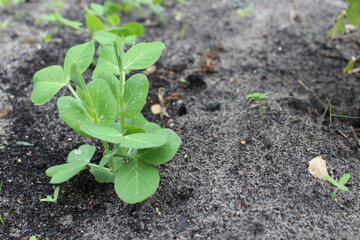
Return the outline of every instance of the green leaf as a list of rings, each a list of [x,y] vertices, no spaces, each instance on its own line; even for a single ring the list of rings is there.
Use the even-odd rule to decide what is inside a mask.
[[[118,115],[118,105],[116,100],[113,95],[112,91],[106,81],[102,79],[95,79],[88,84],[88,90],[94,107],[96,112],[97,118],[94,122],[105,126],[111,126],[117,117]]]
[[[104,7],[100,4],[95,3],[91,3],[90,6],[93,11],[96,14],[94,15],[101,16],[104,14]]]
[[[124,137],[120,144],[123,147],[136,149],[140,149],[156,147],[160,146],[165,144],[167,140],[166,138],[159,134],[147,133],[135,133],[137,134],[128,135]]]
[[[107,46],[103,48],[100,52],[99,58],[95,69],[92,75],[92,78],[95,78],[101,74],[106,72],[112,74],[119,75],[119,64],[116,56],[114,47],[111,45],[112,46]]]
[[[125,89],[124,94],[124,100],[125,110],[124,117],[129,118],[133,117],[140,112],[146,103],[146,99],[148,94],[149,87],[149,83],[147,77],[143,74],[136,74],[126,81],[124,88]]]
[[[156,168],[143,162],[139,161],[131,161],[121,166],[116,174],[114,184],[115,190],[118,196],[124,201],[132,204],[137,203],[143,201],[155,193],[159,184],[160,178]]]
[[[119,97],[118,97],[120,94],[119,85],[119,81],[116,76],[112,75],[114,74],[107,73],[105,72],[96,77],[97,80],[98,78],[104,80],[109,86],[112,92],[114,97],[118,104],[119,104]]]
[[[125,139],[124,138],[120,132],[113,128],[94,124],[85,124],[80,127],[82,131],[91,136],[107,142],[115,143],[119,143],[123,141]]]
[[[103,46],[110,44],[115,41],[117,41],[118,37],[116,34],[109,32],[105,30],[99,30],[94,33],[94,39],[100,43]],[[100,52],[101,54],[101,51]]]
[[[35,73],[33,78],[34,86],[31,97],[32,101],[37,105],[41,105],[47,102],[62,88],[67,85],[67,81],[62,67],[60,66],[50,66],[39,71]]]
[[[350,174],[344,174],[339,181],[340,186],[341,185],[345,185],[349,180],[351,176]]]
[[[325,176],[325,179],[331,183],[335,186],[338,186],[338,182],[329,176]]]
[[[125,122],[126,122],[126,125],[130,125],[136,127],[144,129],[146,133],[152,133],[162,128],[159,125],[152,122],[147,121],[141,113],[138,114],[132,118],[127,118]]]
[[[54,19],[55,19],[62,24],[69,27],[73,28],[77,28],[83,25],[82,24],[81,22],[73,21],[63,18],[62,16],[56,13],[53,14]]]
[[[346,16],[346,17],[351,24],[356,26],[360,27],[360,4],[350,4],[347,9]]]
[[[139,37],[143,35],[144,31],[144,29],[142,25],[136,22],[132,23],[129,23],[122,25],[122,28],[128,28],[132,29],[132,30],[134,34],[134,36],[135,36]]]
[[[129,70],[139,70],[144,69],[151,66],[152,65],[158,60],[165,46],[166,45],[161,42],[153,42],[149,43],[141,43],[137,44],[131,48],[127,51],[124,57],[125,60],[124,69]]]
[[[123,131],[124,136],[133,134],[138,133],[145,133],[145,130],[141,128],[136,127],[127,125],[124,125],[123,127],[124,131],[124,133]]]
[[[345,24],[344,15],[342,14],[340,14],[337,19],[334,25],[331,29],[326,36],[326,38],[331,39],[333,39],[336,35],[338,32],[343,33],[345,32],[346,28]]]
[[[120,17],[115,15],[110,15],[105,17],[105,21],[108,23],[109,27],[113,27],[117,26],[120,22]]]
[[[84,90],[86,87],[85,82],[83,78],[81,73],[80,72],[76,63],[75,63],[71,65],[70,74],[70,79],[74,82],[76,86]]]
[[[93,156],[96,150],[96,147],[86,144],[81,146],[77,149],[72,150],[69,154],[67,158],[68,163],[84,163],[88,164]]]
[[[102,22],[97,16],[93,15],[90,15],[86,17],[86,25],[93,33],[100,30],[104,30],[105,28]]]
[[[85,109],[81,102],[72,97],[68,96],[65,96],[58,99],[57,104],[59,111],[60,118],[67,124],[75,131],[84,136],[86,136],[80,129],[80,125],[87,123],[92,123],[93,119],[88,113]]]
[[[163,136],[167,138],[167,140],[166,144],[156,148],[146,149],[139,149],[137,153],[139,158],[150,164],[159,165],[159,164],[163,164],[169,161],[173,158],[181,144],[181,139],[175,132],[170,129],[161,129],[153,133],[164,135]]]
[[[104,168],[99,169],[99,168],[92,167],[91,166],[90,171],[94,176],[97,182],[102,183],[113,183],[114,181],[115,175],[110,169]]]
[[[349,192],[349,189],[347,187],[343,186],[338,186],[339,189],[343,191]]]
[[[90,42],[75,46],[70,48],[67,53],[65,57],[64,64],[64,70],[66,75],[70,76],[70,72],[72,64],[76,63],[80,72],[81,73],[85,72],[92,62],[94,56],[95,50],[95,46],[93,41],[90,41]]]
[[[77,163],[68,163],[51,167],[47,169],[46,174],[47,176],[52,177],[50,181],[51,184],[57,184],[65,182],[77,174],[84,169],[84,167],[88,164],[80,162],[75,162]]]

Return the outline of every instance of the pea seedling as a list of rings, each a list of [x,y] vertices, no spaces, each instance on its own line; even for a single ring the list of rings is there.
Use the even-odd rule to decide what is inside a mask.
[[[57,201],[60,190],[60,187],[59,186],[55,188],[53,196],[55,197],[53,197],[49,195],[45,198],[40,199],[41,202],[52,202],[58,204],[58,202]]]
[[[95,146],[85,144],[71,151],[67,158],[67,163],[51,167],[46,172],[47,176],[51,177],[50,183],[55,184],[63,183],[85,169],[89,169],[99,183],[114,183],[115,192],[124,202],[133,203],[141,202],[155,193],[160,181],[160,176],[154,165],[164,164],[173,158],[181,143],[180,137],[170,129],[165,129],[154,123],[148,122],[141,113],[147,99],[149,83],[145,74],[136,74],[126,79],[126,72],[145,69],[154,64],[159,58],[165,45],[160,42],[138,43],[125,52],[123,39],[118,39],[101,49],[96,67],[92,75],[92,81],[86,83],[82,75],[87,69],[93,60],[95,49],[93,41],[70,48],[65,57],[64,66],[51,66],[36,72],[33,78],[34,84],[32,95],[32,100],[36,105],[41,105],[47,102],[63,87],[67,87],[73,95],[60,97],[57,101],[60,118],[75,131],[85,137],[92,137],[102,141],[104,152],[101,161],[97,164],[90,162],[96,150]]]
[[[113,13],[119,10],[115,6],[107,4],[102,5],[96,3],[92,3],[89,8],[85,8],[83,11],[83,14],[86,21],[86,27],[82,27],[82,23],[77,21],[73,21],[62,17],[59,13],[53,13],[52,15],[43,17],[44,19],[52,22],[56,22],[68,27],[82,32],[93,36],[95,40],[99,42],[102,46],[108,44],[112,41],[117,37],[123,38],[125,39],[125,43],[131,45],[136,41],[136,37],[142,36],[144,31],[143,27],[138,23],[132,23],[124,24],[120,27],[118,26],[120,23],[120,17]]]
[[[349,180],[351,176],[350,174],[344,174],[339,181],[334,180],[334,179],[329,176],[326,176],[325,179],[336,187],[333,192],[331,196],[333,199],[335,198],[337,193],[339,190],[347,192],[351,194],[351,193],[348,188],[344,186]]]
[[[255,92],[246,95],[246,98],[248,101],[249,104],[252,101],[256,101],[259,108],[260,115],[262,118],[263,114],[263,109],[267,109],[265,108],[267,107],[262,104],[262,100],[266,98],[269,95],[273,93],[271,92],[263,93],[259,92]]]
[[[355,26],[360,27],[360,6],[359,1],[352,0],[348,0],[346,1],[350,3],[349,4],[346,11],[342,11],[340,15],[337,18],[334,25],[331,29],[326,36],[329,39],[333,40],[339,31],[342,35],[346,31],[345,18],[347,19],[349,23]],[[353,68],[356,61],[357,62],[360,58],[360,56],[356,56],[358,57],[354,57],[349,61],[348,62],[347,66],[343,69],[343,73],[346,74],[350,72]]]

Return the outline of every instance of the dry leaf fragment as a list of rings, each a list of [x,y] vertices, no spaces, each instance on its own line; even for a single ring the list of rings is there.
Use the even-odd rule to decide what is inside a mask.
[[[329,176],[327,169],[326,161],[321,158],[323,157],[319,156],[309,161],[309,167],[308,169],[311,174],[316,178],[323,180],[327,180],[324,178],[327,176]]]
[[[161,113],[162,111],[161,105],[159,104],[155,104],[151,106],[151,110],[152,114],[156,115]]]
[[[149,75],[155,72],[156,71],[156,67],[157,66],[153,65],[147,68],[143,71],[144,74]]]

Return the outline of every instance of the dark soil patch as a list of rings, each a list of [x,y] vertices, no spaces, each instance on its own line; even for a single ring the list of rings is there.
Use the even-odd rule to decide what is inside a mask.
[[[69,151],[86,142],[93,144],[98,142],[75,135],[59,118],[54,100],[44,106],[34,106],[30,101],[33,74],[41,68],[62,63],[65,53],[70,46],[87,41],[88,37],[72,31],[51,26],[37,27],[33,17],[46,12],[45,1],[32,1],[12,7],[8,12],[1,12],[0,20],[11,19],[17,23],[1,33],[0,47],[2,59],[0,63],[0,139],[5,148],[0,151],[0,181],[4,183],[0,196],[0,213],[6,224],[0,226],[0,239],[27,239],[32,235],[54,239],[358,239],[360,226],[360,203],[359,196],[360,164],[356,140],[347,125],[358,125],[356,121],[343,119],[329,127],[328,120],[321,117],[326,106],[325,95],[330,97],[337,113],[359,116],[358,104],[355,99],[360,95],[357,76],[344,76],[340,73],[347,60],[358,53],[358,34],[351,39],[327,43],[324,36],[341,10],[346,6],[345,1],[286,1],[254,0],[254,12],[242,20],[236,13],[237,1],[190,0],[187,6],[167,2],[164,20],[155,17],[151,22],[143,22],[146,26],[144,40],[166,42],[167,48],[157,66],[157,71],[149,76],[151,83],[149,103],[144,109],[145,117],[166,127],[170,127],[182,137],[183,143],[176,157],[169,163],[158,168],[162,174],[160,187],[154,196],[140,204],[129,205],[119,201],[111,184],[98,184],[88,172],[83,172],[68,182],[61,185],[59,204],[43,203],[38,200],[52,193],[54,188],[45,175],[46,168],[64,162]],[[331,184],[312,178],[307,169],[309,160],[321,155],[328,163],[331,175],[338,179],[345,173],[351,173],[352,177],[348,185],[353,194],[339,193],[336,200],[331,199]],[[247,109],[246,94],[254,91],[273,91],[266,103],[268,107],[262,119],[256,108]],[[172,96],[167,105],[170,118],[163,119],[150,113],[149,106],[157,101],[156,93],[159,87],[166,88],[166,97]],[[63,41],[46,44],[39,42],[38,34],[46,30]],[[82,1],[66,1],[72,5],[66,16],[77,20]],[[122,18],[123,22],[142,20],[142,16],[133,13]],[[26,141],[34,146],[17,145],[15,141]],[[18,10],[24,11],[25,16],[16,20]],[[289,12],[296,12],[296,17],[289,19]],[[187,83],[180,82],[181,78],[188,79]],[[186,27],[185,35],[178,34]]]

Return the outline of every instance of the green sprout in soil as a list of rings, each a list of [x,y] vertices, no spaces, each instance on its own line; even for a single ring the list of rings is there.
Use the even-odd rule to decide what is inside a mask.
[[[346,0],[349,4],[346,10],[347,11],[342,11],[340,15],[337,18],[334,25],[331,29],[326,36],[328,39],[333,40],[336,36],[339,33],[343,34],[347,31],[345,19],[347,19],[349,23],[355,26],[360,27],[360,6],[359,1],[353,0]],[[357,61],[360,59],[360,55],[356,57],[352,57],[352,59],[348,62],[347,66],[343,69],[343,74],[351,73],[355,63]]]
[[[335,198],[337,193],[339,190],[347,192],[351,194],[351,193],[348,188],[344,186],[349,180],[351,176],[350,174],[344,174],[339,181],[334,180],[334,179],[329,176],[326,176],[325,179],[336,187],[333,192],[331,196],[333,199]]]
[[[138,23],[129,23],[119,26],[120,22],[120,17],[114,13],[118,11],[116,7],[111,4],[105,4],[103,5],[95,3],[91,3],[89,8],[84,8],[83,13],[85,20],[85,27],[82,27],[83,23],[77,21],[73,21],[65,18],[56,12],[51,15],[41,17],[44,19],[51,22],[56,22],[60,24],[68,27],[82,32],[91,35],[97,41],[102,45],[110,44],[113,40],[117,38],[121,38],[125,39],[125,44],[131,45],[135,42],[137,37],[142,36],[144,31],[143,27]]]
[[[3,187],[3,182],[1,180],[0,185],[0,193],[2,191]]]
[[[31,240],[37,240],[37,237],[36,236],[32,236],[28,239]]]
[[[268,95],[272,94],[272,92],[260,93],[262,92],[255,92],[246,95],[246,98],[248,101],[249,104],[252,101],[256,101],[259,108],[260,115],[262,118],[263,114],[263,110],[267,108],[266,107],[262,102],[264,98],[265,99]]]
[[[49,195],[45,198],[40,199],[41,202],[52,202],[58,204],[57,199],[58,201],[58,197],[60,190],[60,188],[61,187],[57,186],[54,191],[53,197]]]
[[[97,65],[92,74],[92,80],[87,83],[83,77],[83,73],[87,70],[94,58],[95,48],[94,41],[75,46],[69,49],[65,57],[64,66],[51,66],[36,72],[33,78],[34,86],[31,98],[35,104],[41,105],[47,102],[64,87],[68,88],[73,96],[62,96],[57,101],[60,118],[76,132],[85,137],[93,137],[102,143],[104,149],[103,156],[98,164],[90,162],[96,150],[95,146],[85,144],[71,151],[67,158],[67,163],[51,167],[46,172],[47,176],[51,177],[50,183],[59,184],[67,181],[83,170],[88,169],[99,183],[112,183],[119,198],[128,203],[138,203],[153,195],[158,188],[160,177],[158,172],[154,165],[164,164],[172,159],[176,153],[181,143],[180,137],[172,130],[163,128],[156,124],[148,121],[142,116],[141,111],[146,103],[149,87],[149,82],[146,75],[139,73],[127,78],[126,72],[145,69],[153,65],[159,58],[165,46],[162,42],[152,42],[136,44],[126,51],[124,40],[125,36],[109,44],[104,45],[100,52]]]
[[[249,1],[246,1],[245,6],[242,8],[238,8],[236,11],[236,12],[241,18],[245,18],[246,17],[250,14],[252,13],[253,9],[253,3]]]
[[[333,117],[351,118],[352,119],[359,119],[360,117],[351,116],[336,114],[333,113],[333,107],[329,98],[327,96],[326,99],[329,105],[329,124],[331,127]]]

